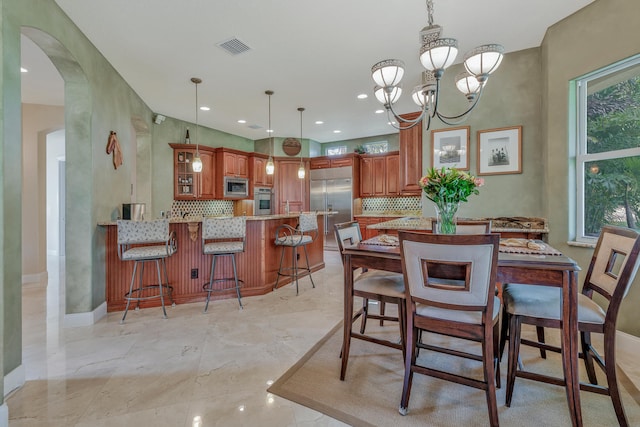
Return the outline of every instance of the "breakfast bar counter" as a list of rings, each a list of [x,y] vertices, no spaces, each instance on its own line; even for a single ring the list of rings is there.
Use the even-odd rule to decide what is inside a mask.
[[[248,216],[246,223],[247,229],[245,251],[237,255],[238,278],[242,280],[241,289],[242,297],[261,295],[271,292],[276,281],[282,248],[275,245],[275,233],[278,226],[286,224],[296,227],[299,214],[295,214],[254,216]],[[202,253],[201,217],[174,218],[170,220],[170,230],[175,232],[177,243],[177,252],[166,260],[169,283],[173,288],[173,298],[177,304],[205,301],[206,294],[203,290],[203,284],[208,283],[211,266],[211,257]],[[105,249],[106,275],[106,292],[107,312],[124,310],[126,303],[124,296],[129,289],[134,262],[122,261],[118,258],[116,222],[105,222],[97,225],[106,228]],[[318,213],[318,236],[314,242],[307,246],[311,270],[315,271],[324,268],[323,246],[324,222],[321,217],[324,213]],[[216,278],[233,276],[230,257],[220,257],[216,267]],[[216,299],[236,298],[235,289],[212,293],[211,298]],[[155,268],[149,268],[145,270],[145,283],[157,283]],[[157,299],[140,302],[141,307],[159,306],[161,302]],[[280,278],[278,288],[290,281],[290,277]],[[290,252],[285,254],[285,263],[291,259],[290,249],[285,249]],[[192,279],[192,273],[195,269],[197,277]],[[304,256],[298,262],[305,265]],[[281,289],[277,292],[289,292]]]

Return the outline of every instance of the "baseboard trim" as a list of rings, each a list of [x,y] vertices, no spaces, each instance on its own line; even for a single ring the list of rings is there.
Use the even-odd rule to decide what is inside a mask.
[[[21,364],[13,370],[4,376],[4,397],[8,396],[11,392],[19,388],[25,384],[26,373],[23,365]]]
[[[68,328],[84,326],[90,326],[94,324],[101,319],[107,315],[107,306],[106,302],[104,302],[94,310],[90,312],[79,313],[65,314],[63,324],[65,328]]]
[[[8,406],[4,402],[0,407],[0,427],[7,427],[9,426],[8,417]]]

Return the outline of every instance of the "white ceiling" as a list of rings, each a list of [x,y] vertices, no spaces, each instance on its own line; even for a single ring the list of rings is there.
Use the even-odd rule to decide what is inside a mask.
[[[419,81],[421,68],[418,58],[418,32],[428,23],[424,0],[279,0],[275,1],[255,0],[55,0],[60,6],[154,112],[191,122],[195,121],[195,89],[190,77],[200,77],[204,81],[198,88],[199,104],[211,107],[209,112],[199,112],[199,122],[203,125],[255,140],[267,137],[268,101],[265,90],[272,89],[272,127],[277,137],[300,136],[300,117],[297,108],[304,106],[303,137],[323,142],[394,133],[383,115],[373,113],[381,107],[372,95],[371,65],[383,59],[394,58],[404,60],[407,67],[404,80],[405,93],[397,108],[406,113],[416,109],[407,93]],[[547,28],[594,0],[435,0],[434,21],[444,28],[443,36],[457,38],[459,42],[459,59],[470,49],[481,44],[500,43],[509,52],[539,46]],[[23,37],[23,66],[30,70],[23,77],[23,102],[59,105],[63,103],[62,82],[52,65],[37,47]],[[234,57],[216,45],[235,36],[252,49]],[[361,93],[369,94],[369,99],[359,100],[355,97]],[[489,90],[499,90],[499,84],[492,84]],[[238,124],[237,119],[246,119],[246,124]],[[314,124],[316,120],[324,121],[323,125]]]

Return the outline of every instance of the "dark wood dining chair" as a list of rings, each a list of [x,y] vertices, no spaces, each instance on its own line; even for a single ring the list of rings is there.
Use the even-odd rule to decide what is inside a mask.
[[[349,339],[354,338],[402,350],[404,356],[406,345],[404,321],[405,315],[405,294],[403,274],[379,270],[366,270],[354,278],[353,295],[364,299],[363,308],[356,313],[351,320],[352,324],[362,315],[361,332],[351,331]],[[383,320],[394,321],[398,322],[400,335],[400,342],[381,339],[365,333],[364,321],[366,317]],[[361,241],[360,229],[357,220],[333,225],[341,254],[346,245],[354,245]],[[398,317],[380,314],[380,315],[368,313],[367,305],[370,300],[382,303],[396,304],[398,308]],[[348,357],[342,357],[341,381],[346,374]]]
[[[601,232],[584,280],[582,291],[578,296],[578,324],[581,342],[581,356],[584,360],[589,383],[580,383],[580,389],[610,396],[620,426],[629,426],[618,388],[616,372],[615,345],[617,316],[623,299],[626,295],[638,269],[640,248],[640,234],[633,230],[619,227],[605,226]],[[507,284],[503,290],[504,314],[509,326],[508,334],[509,348],[506,399],[506,407],[511,405],[514,388],[515,378],[520,377],[557,385],[565,385],[565,380],[542,374],[530,372],[518,367],[520,343],[548,351],[561,352],[561,348],[547,344],[542,340],[534,341],[521,338],[521,324],[529,324],[537,327],[561,329],[561,290],[557,288],[519,284]],[[604,359],[591,344],[591,333],[599,333],[604,335]],[[607,386],[598,385],[593,360],[606,374]],[[594,294],[600,294],[608,303],[604,309],[592,299]],[[501,350],[507,337],[503,334]]]
[[[500,234],[445,235],[400,231],[399,236],[403,273],[405,277],[407,341],[403,389],[399,412],[403,415],[407,414],[414,372],[484,390],[486,397],[491,427],[499,425],[495,389],[494,351],[498,339],[495,335],[500,313],[500,300],[495,294],[499,242]],[[447,372],[427,366],[431,358],[417,358],[417,338],[420,331],[448,336],[480,343],[481,354],[441,347],[434,344],[425,344],[424,348],[454,356],[466,358],[482,362],[483,379],[474,378],[458,372]]]

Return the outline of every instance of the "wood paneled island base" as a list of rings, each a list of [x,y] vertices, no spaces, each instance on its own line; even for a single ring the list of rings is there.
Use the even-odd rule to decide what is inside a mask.
[[[274,245],[276,227],[282,224],[297,225],[298,219],[297,214],[247,217],[247,230],[245,252],[237,255],[238,278],[242,280],[241,289],[242,297],[261,295],[271,292],[276,281],[281,252],[281,248]],[[209,281],[211,265],[211,257],[202,254],[201,220],[177,220],[170,223],[170,230],[175,231],[178,244],[178,252],[166,260],[169,285],[173,287],[173,298],[176,304],[205,301],[206,295],[202,286]],[[126,303],[124,296],[129,289],[134,262],[122,261],[118,258],[117,245],[117,226],[113,223],[99,224],[106,228],[105,249],[106,273],[106,299],[108,312],[124,310]],[[307,247],[311,270],[316,271],[324,268],[323,242],[324,230],[322,214],[318,214],[318,238]],[[233,277],[231,261],[229,257],[223,257],[217,261],[215,278]],[[235,288],[230,290],[212,293],[211,298],[215,300],[219,299],[236,298]],[[146,268],[144,274],[145,284],[157,281],[156,268]],[[160,302],[157,298],[139,303],[141,308],[159,306]],[[280,278],[278,292],[288,292],[288,289],[280,289],[281,285],[292,282],[290,278]],[[285,251],[285,262],[291,262],[291,249]],[[191,237],[189,228],[194,229],[198,225],[194,241]],[[191,279],[192,269],[197,269],[199,277]],[[220,282],[216,284],[221,288],[228,287],[228,283]],[[303,256],[298,262],[304,265],[306,261]]]

